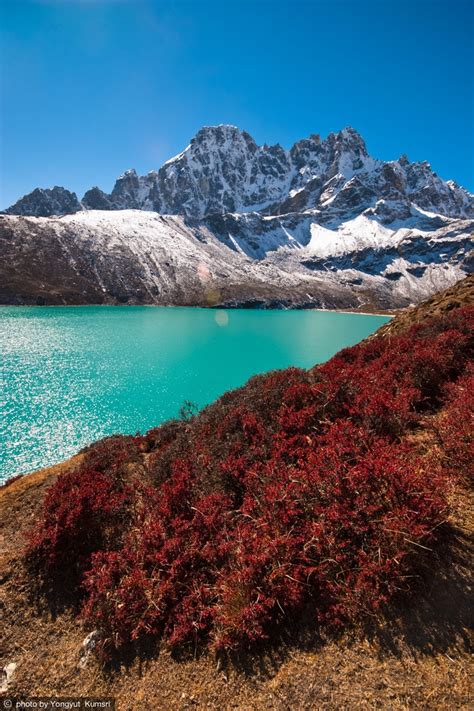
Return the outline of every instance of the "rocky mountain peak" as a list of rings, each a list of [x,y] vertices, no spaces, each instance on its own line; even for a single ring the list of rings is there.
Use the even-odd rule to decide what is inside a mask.
[[[353,150],[362,154],[368,156],[366,145],[364,140],[358,131],[350,126],[343,129],[336,134],[336,140],[340,142],[344,145],[349,147]]]
[[[37,188],[30,193],[26,195],[5,211],[8,214],[38,216],[48,217],[54,215],[61,215],[74,213],[82,209],[76,194],[60,186],[56,186],[48,189]]]
[[[108,195],[96,186],[86,192],[82,200],[82,205],[85,209],[96,210],[110,210],[114,208],[109,195]]]
[[[218,125],[210,125],[202,127],[198,130],[194,138],[191,139],[190,143],[214,140],[218,143],[222,144],[227,140],[233,140],[245,137],[253,141],[251,137],[247,132],[232,124],[220,124]]]

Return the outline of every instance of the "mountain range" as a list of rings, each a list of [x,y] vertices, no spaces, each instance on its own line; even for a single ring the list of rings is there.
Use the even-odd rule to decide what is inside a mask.
[[[472,269],[472,239],[474,231],[474,196],[453,181],[443,181],[426,162],[410,162],[406,155],[389,162],[371,157],[361,136],[351,127],[322,139],[315,134],[296,143],[290,150],[277,146],[258,146],[249,134],[232,125],[202,127],[184,151],[144,177],[129,169],[118,178],[110,195],[93,186],[81,199],[65,188],[35,189],[0,215],[0,247],[2,254],[0,296],[1,303],[129,303],[214,305],[311,306],[331,308],[384,309],[408,305],[456,282]]]

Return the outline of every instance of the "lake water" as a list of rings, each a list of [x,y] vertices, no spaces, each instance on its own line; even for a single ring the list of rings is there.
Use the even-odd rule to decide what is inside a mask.
[[[176,415],[185,400],[204,406],[229,389],[242,385],[254,374],[289,366],[308,367],[326,360],[343,347],[352,345],[369,335],[386,321],[387,317],[312,311],[248,310],[215,310],[188,308],[87,306],[83,307],[0,307],[0,340],[2,364],[0,455],[0,480],[61,461],[91,442],[109,434],[143,432]]]

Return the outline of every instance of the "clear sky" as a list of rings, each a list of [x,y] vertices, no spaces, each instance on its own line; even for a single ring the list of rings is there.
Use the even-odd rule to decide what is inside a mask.
[[[1,209],[37,186],[61,185],[77,192],[79,197],[94,184],[109,192],[117,175],[134,166],[140,174],[159,167],[167,159],[182,150],[201,126],[229,122],[247,130],[258,143],[279,143],[285,147],[312,133],[328,134],[350,124],[364,136],[372,156],[392,160],[405,152],[411,160],[427,160],[441,177],[454,179],[474,192],[474,3],[470,0],[220,0],[1,0]]]

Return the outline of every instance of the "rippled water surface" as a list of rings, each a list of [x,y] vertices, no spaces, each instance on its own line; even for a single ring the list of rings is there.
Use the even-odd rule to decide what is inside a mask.
[[[202,407],[227,390],[241,385],[254,374],[291,365],[307,367],[327,359],[341,348],[359,342],[386,321],[386,317],[309,311],[212,310],[192,308],[123,307],[0,307],[0,338],[2,365],[0,456],[0,479],[58,462],[92,441],[109,434],[142,432],[176,415],[186,399]]]

